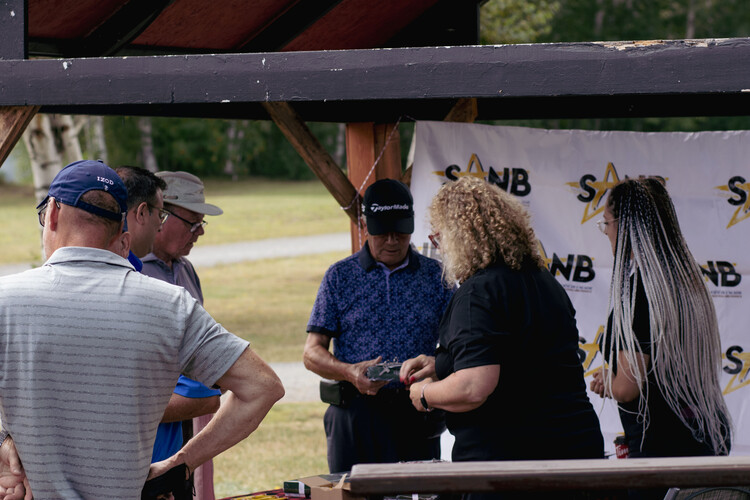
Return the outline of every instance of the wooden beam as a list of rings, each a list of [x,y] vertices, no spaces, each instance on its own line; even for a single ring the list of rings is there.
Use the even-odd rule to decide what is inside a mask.
[[[27,21],[28,17],[27,4],[27,0],[5,0],[0,3],[0,59],[27,59]]]
[[[235,52],[261,52],[281,50],[284,46],[317,21],[332,9],[340,4],[342,0],[302,0],[294,3],[283,13],[258,33],[253,33],[252,38],[236,48]]]
[[[444,121],[451,122],[472,123],[477,119],[478,111],[477,99],[473,98],[461,98],[445,117]]]
[[[16,107],[0,106],[0,166],[4,163],[15,145],[21,137],[24,131],[37,112],[39,108],[34,106]]]
[[[400,147],[400,135],[396,124],[377,124],[369,122],[347,124],[346,129],[347,168],[349,179],[362,196],[368,186],[377,180],[385,178],[401,179],[402,173]],[[358,251],[364,243],[362,232],[357,225],[352,224],[351,228],[352,242],[352,252]]]
[[[115,54],[123,47],[127,45],[140,35],[159,15],[165,8],[175,1],[173,0],[129,0],[93,31],[84,38],[71,43],[63,43],[60,47],[63,57],[101,57]]]
[[[451,99],[465,97],[490,98],[502,101],[513,98],[544,97],[649,95],[654,96],[736,93],[745,95],[750,74],[750,39],[722,40],[576,43],[445,47],[297,52],[103,58],[14,60],[0,60],[3,90],[0,94],[0,105],[51,105],[223,103],[290,101],[303,102]]]
[[[747,486],[750,478],[750,457],[680,457],[637,459],[620,459],[472,462],[440,462],[377,464],[359,464],[354,466],[350,478],[352,493],[359,495],[385,495],[407,493],[452,493],[514,491],[588,490],[669,487]]]
[[[264,103],[264,107],[271,118],[310,168],[323,183],[334,198],[345,211],[355,225],[358,220],[359,196],[347,177],[297,114],[289,103],[284,102]]]

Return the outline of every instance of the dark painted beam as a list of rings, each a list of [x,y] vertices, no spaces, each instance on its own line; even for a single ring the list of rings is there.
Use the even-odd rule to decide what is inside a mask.
[[[333,121],[328,112],[349,113],[359,117],[358,121],[372,121],[372,115],[392,114],[391,105],[428,114],[431,105],[464,97],[478,97],[479,120],[506,118],[515,111],[525,117],[565,117],[567,112],[580,116],[699,116],[703,114],[750,114],[747,105],[750,86],[750,39],[621,43],[583,43],[389,49],[337,51],[55,60],[0,61],[0,105],[41,105],[46,109],[118,109],[118,113],[134,105],[142,109],[180,107],[179,116],[200,112],[215,116],[232,115],[244,106],[250,112],[259,102],[291,101],[306,121]]]
[[[236,52],[270,52],[279,50],[340,3],[343,0],[300,0],[275,19],[259,33],[253,35],[252,39],[236,48]]]
[[[27,59],[27,0],[0,0],[0,59]]]
[[[120,49],[128,44],[144,31],[173,0],[130,0],[90,34],[83,39],[79,41],[61,46],[63,57],[94,57],[109,56],[117,53]]]

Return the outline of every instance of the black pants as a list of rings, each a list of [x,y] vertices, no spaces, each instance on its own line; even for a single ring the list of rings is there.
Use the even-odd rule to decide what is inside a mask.
[[[359,394],[351,398],[345,407],[331,405],[325,413],[324,423],[327,440],[329,469],[331,473],[349,471],[356,463],[384,463],[440,459],[440,436],[445,429],[443,414],[437,411],[428,413],[419,412],[413,408],[406,390],[384,389],[375,396],[366,396]]]

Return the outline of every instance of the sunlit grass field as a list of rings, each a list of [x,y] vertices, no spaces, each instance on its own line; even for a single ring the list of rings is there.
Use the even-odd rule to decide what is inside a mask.
[[[310,235],[349,231],[348,219],[331,195],[319,181],[288,182],[259,179],[236,181],[206,181],[206,200],[221,207],[225,211],[221,216],[205,217],[209,224],[197,245],[209,245],[281,237]],[[40,229],[35,208],[36,204],[32,187],[0,185],[0,208],[2,212],[3,231],[0,231],[0,264],[39,262],[41,258],[40,243]]]
[[[231,331],[250,341],[254,349],[268,362],[300,361],[306,333],[305,328],[320,280],[329,265],[346,256],[348,251],[251,262],[199,269],[207,310]],[[216,217],[207,217],[209,224],[197,245],[219,244],[262,239],[349,231],[349,220],[320,182],[281,182],[262,180],[247,180],[238,182],[210,181],[206,183],[206,201],[220,206],[226,213]],[[325,436],[322,421],[325,404],[314,402],[277,404],[254,434],[214,460],[216,498],[281,487],[284,480],[327,472]],[[4,231],[0,232],[0,265],[29,262],[41,264],[40,233],[32,188],[0,185],[0,206],[2,210]]]

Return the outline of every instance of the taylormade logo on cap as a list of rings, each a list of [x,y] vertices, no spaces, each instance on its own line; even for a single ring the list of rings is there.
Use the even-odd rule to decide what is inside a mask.
[[[411,210],[410,206],[405,204],[384,205],[382,206],[376,203],[370,205],[370,211],[374,213],[381,212],[396,210],[404,210],[408,211]]]

